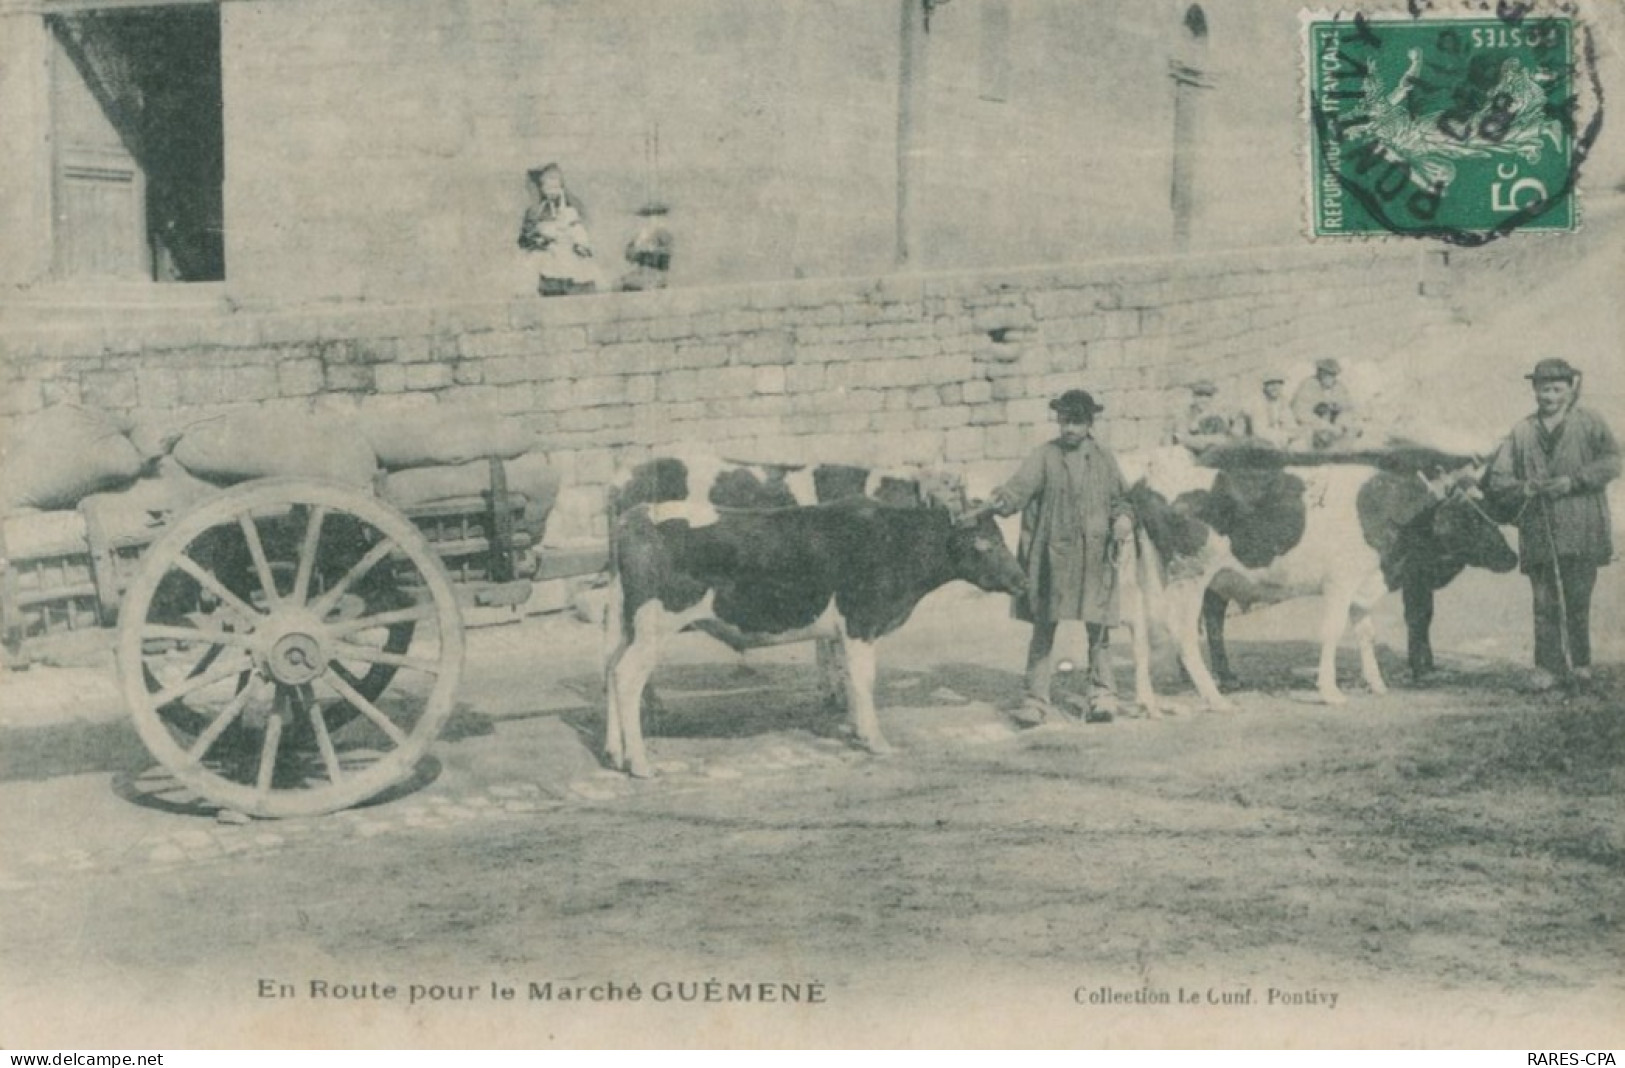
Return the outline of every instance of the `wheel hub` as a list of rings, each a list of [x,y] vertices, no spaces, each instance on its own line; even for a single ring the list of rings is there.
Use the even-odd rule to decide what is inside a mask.
[[[274,619],[267,628],[260,659],[264,671],[275,681],[284,685],[304,685],[326,672],[328,658],[322,639],[322,629],[316,620],[298,615],[291,615],[281,619]]]

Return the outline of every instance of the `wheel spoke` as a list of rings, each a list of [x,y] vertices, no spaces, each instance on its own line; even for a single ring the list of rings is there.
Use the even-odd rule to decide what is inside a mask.
[[[407,740],[406,734],[369,700],[361,694],[334,670],[322,676],[335,691],[370,720],[391,739],[397,747],[404,746]],[[336,670],[340,665],[330,663]]]
[[[239,660],[234,660],[202,673],[191,677],[175,685],[150,695],[149,700],[153,708],[161,708],[194,692],[224,680],[243,671],[249,666]]]
[[[245,602],[199,564],[183,553],[175,558],[174,566],[180,569],[221,600],[225,606],[251,624],[256,624],[262,614]]]
[[[434,618],[435,612],[432,605],[418,605],[413,607],[390,611],[343,621],[332,625],[328,629],[328,635],[335,639],[340,639],[361,631],[408,622],[423,622]]]
[[[252,695],[259,687],[258,677],[253,677],[233,698],[210,723],[206,729],[199,735],[187,752],[187,757],[189,765],[196,765],[207,755],[208,751],[246,706]]]
[[[261,752],[256,781],[256,789],[259,794],[266,795],[270,790],[283,728],[283,717],[274,710],[266,724],[266,730]],[[283,703],[280,693],[277,704]]]
[[[319,618],[325,615],[349,589],[352,584],[367,573],[396,547],[393,541],[387,538],[382,538],[336,583],[311,604],[310,608]]]
[[[440,665],[437,660],[391,652],[373,647],[340,641],[333,643],[332,651],[335,656],[348,660],[355,660],[411,669],[433,675],[439,675]]]
[[[313,693],[301,690],[299,698],[312,724],[318,747],[324,764],[327,768],[331,782],[336,784],[343,780],[343,773],[319,701],[315,700]]]
[[[269,607],[276,607],[281,600],[271,568],[251,512],[245,512],[237,517]]]
[[[289,599],[296,605],[302,605],[307,599],[323,522],[328,510],[322,506],[315,506],[311,510],[298,561],[295,582]]]
[[[141,633],[143,639],[165,639],[193,643],[201,641],[216,646],[252,647],[256,640],[251,634],[213,629],[152,624],[144,624]]]

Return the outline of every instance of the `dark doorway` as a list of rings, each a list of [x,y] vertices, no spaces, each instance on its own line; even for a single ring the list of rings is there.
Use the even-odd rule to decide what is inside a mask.
[[[55,138],[54,217],[57,274],[66,277],[142,278],[164,282],[203,282],[224,280],[223,199],[224,152],[219,9],[211,3],[85,11],[47,16],[54,40],[52,63],[52,119]]]

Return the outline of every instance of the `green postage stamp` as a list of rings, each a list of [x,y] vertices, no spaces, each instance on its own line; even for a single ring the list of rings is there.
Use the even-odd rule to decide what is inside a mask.
[[[1360,15],[1305,16],[1308,116],[1312,127],[1309,176],[1312,237],[1395,235],[1439,238],[1459,244],[1478,244],[1514,231],[1570,231],[1577,225],[1576,183],[1580,165],[1600,125],[1600,111],[1589,102],[1587,39],[1577,40],[1577,21],[1567,14],[1544,17],[1487,13],[1482,17],[1368,17]]]

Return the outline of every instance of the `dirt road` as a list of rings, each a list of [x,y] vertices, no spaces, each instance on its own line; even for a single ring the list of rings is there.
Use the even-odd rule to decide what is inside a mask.
[[[1383,1044],[1619,1045],[1625,844],[1619,813],[1625,765],[1624,677],[1611,667],[1592,696],[1534,701],[1518,693],[1512,662],[1450,655],[1446,684],[1326,709],[1306,702],[1315,653],[1309,642],[1262,639],[1289,619],[1238,620],[1237,668],[1254,686],[1239,712],[1016,731],[995,708],[1013,697],[1023,631],[974,594],[938,595],[882,657],[881,718],[900,751],[886,760],[857,753],[814,699],[808,651],[787,650],[747,665],[698,638],[659,676],[670,708],[651,733],[660,779],[637,783],[598,768],[596,696],[587,628],[556,619],[474,634],[470,695],[417,789],[380,805],[327,818],[226,827],[201,812],[157,811],[142,790],[148,760],[118,719],[13,731],[0,791],[0,823],[16,831],[0,846],[4,1045],[281,1043],[880,1042]],[[1460,647],[1477,621],[1451,612],[1444,645]],[[642,1001],[591,1001],[611,984],[640,986]],[[737,1000],[764,982],[790,1004]]]

